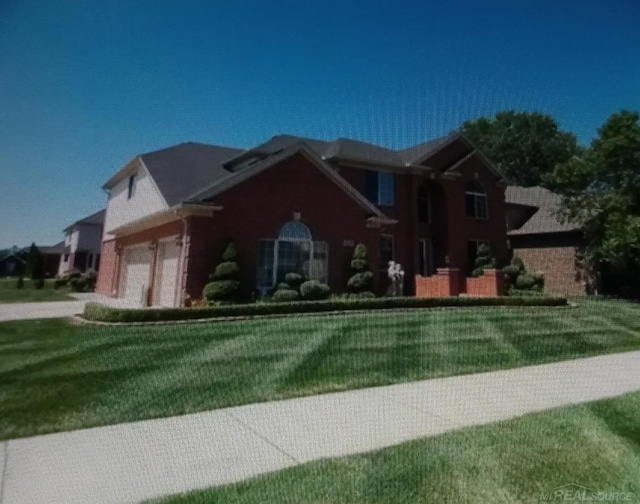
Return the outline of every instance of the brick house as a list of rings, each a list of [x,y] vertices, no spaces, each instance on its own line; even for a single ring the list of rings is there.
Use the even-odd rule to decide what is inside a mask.
[[[539,187],[519,187],[511,186],[507,188],[505,196],[507,205],[509,243],[513,253],[520,257],[528,270],[543,273],[545,277],[545,292],[553,294],[570,295],[584,295],[589,287],[590,278],[580,262],[580,250],[583,245],[583,235],[581,229],[573,224],[560,222],[556,216],[561,197],[545,188]]]
[[[238,247],[242,286],[246,292],[265,292],[281,281],[286,272],[299,271],[309,278],[317,278],[329,284],[333,292],[345,292],[354,245],[361,242],[368,246],[370,267],[377,273],[375,290],[382,294],[387,287],[386,269],[389,259],[400,262],[406,272],[405,293],[415,293],[414,275],[430,276],[443,267],[469,272],[479,243],[488,243],[499,267],[507,262],[505,183],[490,162],[459,132],[405,150],[392,150],[349,139],[326,141],[279,135],[256,147],[247,150],[193,143],[186,143],[134,157],[104,184],[109,195],[102,246],[102,262],[96,290],[101,293],[152,305],[179,306],[188,298],[199,298],[208,276],[227,242],[232,239]]]

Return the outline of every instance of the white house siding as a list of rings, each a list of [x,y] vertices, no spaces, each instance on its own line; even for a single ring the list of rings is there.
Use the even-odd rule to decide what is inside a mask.
[[[114,238],[110,231],[121,226],[168,208],[167,204],[150,175],[142,163],[138,162],[138,169],[136,174],[135,185],[132,198],[128,200],[128,192],[129,176],[125,177],[111,189],[105,219],[103,241]]]
[[[62,275],[69,270],[69,263],[70,255],[66,255],[67,259],[67,261],[65,261],[65,254],[61,254],[59,266],[58,271],[58,275]]]

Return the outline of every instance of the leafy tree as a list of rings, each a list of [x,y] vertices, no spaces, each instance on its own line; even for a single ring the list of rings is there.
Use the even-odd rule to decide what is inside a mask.
[[[559,217],[566,222],[574,222],[583,228],[587,242],[584,255],[586,265],[592,267],[600,261],[604,261],[640,272],[640,115],[636,112],[623,111],[611,115],[598,131],[598,135],[584,153],[557,167],[546,179],[563,197]]]
[[[38,249],[34,243],[32,243],[29,250],[27,258],[27,274],[33,279],[39,279],[44,277],[44,260]]]
[[[560,130],[559,126],[553,118],[545,114],[510,111],[504,111],[496,114],[494,119],[484,117],[463,123],[462,131],[468,139],[483,151],[496,166],[509,183],[526,187],[538,185],[543,185],[543,176],[552,171],[558,164],[566,162],[580,152],[576,137],[571,133]]]

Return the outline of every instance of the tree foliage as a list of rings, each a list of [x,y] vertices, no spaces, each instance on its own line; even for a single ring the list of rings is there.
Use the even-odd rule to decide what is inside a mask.
[[[44,278],[44,259],[35,244],[36,243],[32,243],[29,250],[27,258],[27,273],[30,277],[35,280],[39,279]]]
[[[526,187],[538,185],[543,185],[543,176],[552,171],[557,165],[568,161],[573,156],[580,152],[575,135],[561,130],[553,118],[545,114],[509,111],[496,113],[495,118],[482,117],[476,120],[465,122],[462,126],[462,131],[469,140],[482,150],[495,165],[509,183]]]
[[[606,261],[616,264],[633,267],[637,272],[640,267],[640,116],[637,112],[621,111],[610,116],[598,132],[590,147],[581,156],[573,158],[566,163],[559,166],[547,177],[548,183],[564,196],[559,216],[562,220],[578,224],[584,231],[587,242],[585,257],[591,265],[599,261]]]

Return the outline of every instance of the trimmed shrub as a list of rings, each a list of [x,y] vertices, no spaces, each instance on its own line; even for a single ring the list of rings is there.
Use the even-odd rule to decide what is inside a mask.
[[[369,292],[373,281],[373,273],[369,271],[357,273],[352,276],[348,281],[347,285],[350,290],[355,294],[362,292]]]
[[[330,290],[329,286],[317,280],[310,280],[303,283],[300,287],[300,293],[303,299],[308,300],[320,300],[327,299],[330,294]]]
[[[79,276],[81,277],[74,277],[69,280],[69,286],[72,292],[83,292],[87,286],[87,281],[85,277]]]
[[[522,260],[518,255],[514,255],[511,261],[511,265],[517,267],[520,272],[524,272],[525,268],[524,264]]]
[[[97,273],[95,270],[91,269],[85,272],[82,276],[85,280],[86,281],[86,285],[85,289],[88,291],[94,291],[97,280]]]
[[[131,309],[113,308],[94,303],[87,303],[83,316],[88,320],[110,322],[144,322],[200,319],[221,317],[275,315],[302,313],[315,313],[356,310],[378,310],[404,308],[471,307],[477,306],[546,307],[567,305],[567,299],[563,297],[529,296],[515,297],[461,297],[427,298],[404,297],[364,299],[336,299],[320,301],[301,301],[211,306],[203,308],[159,308]],[[279,291],[296,295],[295,291]],[[281,296],[291,294],[277,294]]]
[[[59,289],[59,288],[67,286],[69,280],[65,277],[61,278],[56,278],[54,282],[54,289]]]
[[[277,285],[276,291],[281,290],[294,290],[288,283],[282,282]]]
[[[222,255],[223,262],[219,263],[210,277],[211,282],[207,284],[203,290],[202,297],[207,299],[210,302],[231,302],[238,301],[240,292],[239,269],[235,260],[237,256],[237,250],[234,243],[229,243],[226,247]]]
[[[43,278],[38,278],[32,281],[35,289],[41,289],[44,287],[45,283]]]
[[[355,300],[360,299],[372,299],[376,297],[374,293],[369,291],[364,291],[362,292],[349,294],[349,299]]]
[[[297,300],[300,296],[298,292],[294,290],[289,289],[280,290],[276,291],[272,297],[272,301],[278,303],[287,302],[291,302]]]
[[[222,262],[216,266],[215,270],[213,274],[212,278],[216,280],[234,280],[238,278],[240,271],[238,266],[236,262]]]
[[[372,291],[374,275],[369,270],[367,258],[368,254],[367,247],[363,244],[359,242],[354,249],[350,266],[352,274],[347,283],[348,290],[352,293],[368,292]]]
[[[211,302],[229,301],[231,299],[237,294],[240,286],[239,282],[235,280],[223,280],[221,281],[216,281],[208,283],[204,288],[202,294],[204,298]]]
[[[24,278],[21,276],[17,278],[16,284],[16,288],[19,289],[23,289],[24,287]]]
[[[534,287],[539,288],[541,291],[544,287],[544,275],[540,273],[535,273],[531,275],[534,279]]]
[[[514,285],[518,276],[521,272],[522,270],[517,266],[512,264],[503,268],[503,271],[507,277],[511,285]]]
[[[529,289],[534,286],[536,282],[535,278],[531,275],[525,273],[518,276],[515,286],[518,289]]]
[[[295,272],[291,272],[286,274],[284,279],[286,284],[289,288],[294,290],[299,291],[302,284],[305,281],[303,276]]]
[[[474,263],[474,269],[472,272],[472,277],[479,277],[483,275],[485,269],[495,268],[495,259],[490,256],[490,252],[489,248],[486,244],[482,244],[478,247],[477,256]]]
[[[79,270],[74,269],[69,271],[68,271],[65,276],[68,279],[66,280],[70,280],[74,278],[79,278],[83,275],[82,274]]]

